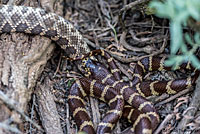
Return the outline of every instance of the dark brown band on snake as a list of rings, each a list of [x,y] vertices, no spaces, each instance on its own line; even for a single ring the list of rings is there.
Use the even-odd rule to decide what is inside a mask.
[[[109,103],[110,110],[109,108],[109,110],[105,115],[100,123],[98,124],[97,131],[98,134],[110,133],[114,126],[121,116],[124,105],[123,97],[119,94],[119,91],[115,90],[111,87],[106,85],[101,85],[103,84],[95,80],[89,79],[83,77],[75,82],[72,86],[70,90],[70,94],[68,102],[69,102],[70,107],[70,111],[72,111],[75,119],[81,131],[87,132],[87,133],[91,134],[95,133],[93,127],[85,108],[84,101],[84,97],[87,95],[93,96],[93,97],[101,99],[101,100]]]
[[[29,34],[40,35],[48,37],[54,41],[64,49],[66,53],[69,57],[74,58],[79,55],[82,54],[88,53],[90,51],[87,45],[84,41],[82,36],[73,26],[73,25],[63,18],[53,13],[48,13],[44,10],[39,8],[35,8],[22,6],[18,6],[0,5],[0,33],[22,32],[25,33]]]
[[[171,70],[171,68],[169,67],[165,67],[164,64],[165,58],[149,57],[143,59],[136,64],[134,75],[135,73],[138,80],[137,80],[136,84],[131,87],[126,83],[122,81],[124,80],[118,80],[108,71],[106,67],[97,62],[89,63],[87,66],[88,70],[90,70],[90,74],[89,78],[96,79],[103,82],[104,84],[108,84],[116,89],[119,89],[125,100],[130,105],[131,105],[133,109],[129,106],[124,106],[126,107],[123,112],[123,116],[127,115],[129,112],[129,116],[133,117],[130,119],[134,122],[138,122],[132,127],[134,128],[130,129],[136,133],[141,133],[144,131],[148,131],[148,133],[152,133],[153,131],[156,127],[159,121],[159,117],[153,105],[144,98],[145,96],[154,95],[158,95],[166,92],[169,94],[173,94],[179,91],[189,87],[195,82],[198,75],[198,74],[192,77],[189,77],[185,79],[180,79],[168,81],[151,81],[143,82],[143,76],[145,72],[150,71],[161,70],[159,71],[166,70]],[[183,64],[182,63],[181,68],[191,69],[191,67],[187,68],[189,64]],[[111,70],[115,70],[116,66],[110,65]],[[148,125],[146,126],[152,126],[149,128],[150,127],[145,128],[144,124]],[[100,54],[104,54],[105,56],[106,50],[104,53],[100,52]],[[93,55],[92,51],[89,55],[89,56]],[[131,109],[133,111],[131,115],[130,113]],[[100,51],[95,50],[95,53]],[[137,130],[136,129],[136,128],[142,128]],[[133,115],[135,114],[139,116],[137,116]],[[110,58],[106,58],[107,60]]]

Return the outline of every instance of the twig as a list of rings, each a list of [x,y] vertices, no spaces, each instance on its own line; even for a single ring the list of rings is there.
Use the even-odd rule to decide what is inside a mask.
[[[127,32],[123,32],[120,38],[120,44],[124,46],[126,49],[137,52],[139,51],[140,53],[142,51],[148,53],[152,53],[152,51],[156,50],[151,48],[153,47],[150,47],[146,46],[142,48],[136,47],[134,47],[128,44],[125,39],[126,37]]]
[[[100,123],[101,119],[100,120],[101,117],[98,105],[98,101],[95,99],[91,97],[89,97],[90,102],[91,112],[93,118],[92,122],[93,121],[95,129],[96,129],[98,124]]]
[[[117,66],[122,72],[123,73],[127,76],[129,80],[132,80],[133,78],[132,74],[131,74],[127,71],[127,67],[126,69],[122,64],[119,64],[121,63],[115,60],[115,62]]]
[[[13,5],[15,1],[16,0],[9,0],[7,4],[8,5]]]
[[[133,2],[132,2],[127,5],[120,10],[120,14],[123,12],[128,10],[139,4],[140,4],[150,1],[148,0],[138,0]]]
[[[197,111],[200,104],[200,96],[199,98],[200,94],[200,76],[197,80],[197,84],[194,91],[194,95],[193,95],[190,105],[188,106],[193,108],[189,110],[188,110],[187,114],[184,115],[182,119],[178,125],[178,129],[184,130],[186,126],[191,120],[191,119],[184,118],[187,116],[187,117],[190,116],[194,116]]]
[[[17,106],[15,101],[11,99],[5,94],[0,90],[0,99],[8,106],[12,109],[13,109],[23,117],[24,117],[25,120],[31,123],[39,130],[43,132],[44,132],[44,131],[39,125],[32,121],[29,117],[24,114],[24,112],[16,107]]]
[[[45,77],[44,80],[44,82],[40,83],[38,83],[38,85],[37,89],[35,93],[36,93],[37,99],[38,109],[37,109],[40,116],[41,122],[42,120],[42,125],[46,133],[51,134],[63,134],[63,129],[62,131],[61,123],[60,119],[63,119],[59,117],[59,114],[57,109],[56,104],[54,100],[54,96],[51,91],[52,84],[48,77]]]
[[[66,124],[66,131],[71,134],[72,132],[72,128],[70,127],[72,123],[72,121],[70,121],[69,107],[69,105],[70,104],[66,103],[66,122],[65,120]]]
[[[179,97],[193,90],[192,88],[188,88],[190,89],[186,89],[180,92],[179,92],[176,94],[163,101],[160,102],[155,105],[156,106],[162,105],[167,103],[177,98],[178,97]]]
[[[168,114],[159,126],[154,132],[154,134],[159,134],[163,128],[165,128],[167,124],[175,115],[173,114]]]
[[[140,38],[136,37],[139,36],[137,35],[132,31],[134,30],[130,30],[130,33],[133,39],[138,42],[142,43],[146,42],[150,42],[151,40],[155,40],[155,37],[145,38],[146,37]],[[141,34],[143,33],[138,34],[140,35]]]
[[[32,104],[31,111],[31,120],[32,120],[34,112],[35,100],[35,95],[34,93],[33,97],[32,101],[33,99],[32,103],[33,102]],[[29,133],[32,134],[32,124],[30,122],[30,126]]]
[[[100,10],[98,6],[98,4],[96,0],[92,0],[93,2],[94,4],[95,2],[95,8],[97,12],[98,16],[98,17],[100,20],[101,25],[102,27],[104,23],[103,22],[103,18],[101,14]],[[91,30],[94,31],[96,30]]]
[[[59,71],[60,66],[62,57],[63,57],[61,53],[61,57],[60,55],[59,60],[55,73],[54,74],[54,78],[56,75]]]
[[[160,54],[161,53],[164,51],[166,44],[166,40],[167,40],[165,37],[162,45],[160,49],[156,51],[151,54],[139,57],[138,56],[134,56],[130,58],[122,57],[121,57],[117,55],[114,54],[116,53],[108,50],[107,50],[111,56],[112,56],[118,60],[120,60],[122,62],[128,63],[140,60],[146,57],[148,57]]]
[[[0,122],[0,128],[2,128],[6,130],[8,130],[15,133],[20,134],[22,134],[22,132],[16,128],[9,125],[5,123]]]
[[[113,24],[112,19],[113,21],[113,17],[110,7],[110,5],[106,2],[102,0],[100,0],[99,2],[100,8],[101,6],[101,11],[105,17],[105,19],[107,23],[108,26],[112,29],[114,36],[115,41],[118,45],[118,41],[117,34],[115,28],[116,24],[117,26],[117,20],[115,24]],[[112,33],[111,34],[112,36]]]
[[[96,47],[95,43],[92,42],[86,38],[82,39],[89,45],[94,48],[96,48]]]

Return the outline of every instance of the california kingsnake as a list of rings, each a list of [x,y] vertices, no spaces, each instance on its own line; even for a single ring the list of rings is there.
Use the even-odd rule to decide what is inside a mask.
[[[198,76],[198,72],[193,76],[186,79],[179,79],[167,81],[143,81],[143,76],[145,72],[158,70],[162,71],[163,70],[171,70],[171,68],[164,66],[164,62],[165,58],[152,57],[144,58],[137,63],[134,69],[133,76],[134,76],[133,80],[130,84],[123,81],[120,77],[119,71],[116,66],[112,58],[106,51],[102,50],[94,50],[88,54],[83,57],[80,57],[80,59],[87,58],[82,61],[83,65],[88,72],[88,77],[93,80],[92,84],[101,83],[100,88],[99,94],[106,94],[104,93],[111,90],[115,90],[123,95],[124,101],[130,105],[125,105],[123,111],[122,116],[126,118],[131,122],[133,122],[133,127],[129,131],[130,133],[143,134],[151,134],[157,126],[159,122],[159,117],[154,107],[151,102],[147,101],[144,97],[152,95],[158,95],[166,92],[169,94],[174,94],[177,92],[189,87],[194,84]],[[107,59],[107,61],[111,70],[111,74],[106,67],[99,63],[88,58],[89,57],[96,54],[100,54]],[[87,90],[87,95],[91,95],[93,92],[93,86],[89,85],[86,89],[84,87],[80,90]],[[187,69],[193,69],[189,63],[184,63],[179,67]],[[109,124],[107,128],[103,128],[106,129],[101,131],[105,132],[110,133]],[[86,125],[84,131],[88,132]],[[73,100],[69,99],[69,103],[72,103]],[[83,100],[83,95],[81,95],[81,100]],[[100,99],[103,95],[98,95]],[[114,114],[109,116],[114,118]],[[80,83],[79,87],[80,89],[82,85]],[[73,92],[74,88],[69,91]],[[108,123],[107,119],[104,124]],[[84,83],[84,81],[81,82]],[[104,89],[101,88],[104,87]],[[117,101],[117,99],[114,100]]]
[[[153,94],[157,95],[160,92],[157,90],[162,89],[164,93],[166,90],[170,93],[174,93],[177,91],[177,87],[181,86],[180,90],[195,82],[196,76],[189,79],[178,80],[167,82],[148,82],[146,83],[142,81],[144,71],[168,69],[163,66],[163,59],[156,62],[160,64],[154,67],[155,58],[150,57],[142,60],[137,63],[134,73],[134,79],[131,86],[121,80],[118,70],[110,56],[103,51],[99,50],[89,53],[88,45],[84,42],[80,33],[67,21],[63,18],[53,13],[48,13],[41,9],[21,6],[14,6],[0,5],[0,33],[21,32],[46,36],[53,40],[64,49],[66,53],[70,58],[74,58],[83,54],[90,53],[88,56],[96,53],[100,53],[106,57],[111,68],[111,73],[103,66],[99,63],[96,63],[88,59],[84,61],[85,69],[90,70],[89,78],[84,77],[76,81],[71,88],[69,98],[70,109],[72,110],[76,121],[80,129],[90,134],[95,133],[91,122],[84,108],[84,102],[83,98],[88,94],[109,103],[110,108],[105,117],[99,125],[96,133],[110,133],[115,124],[121,116],[123,116],[134,122],[131,130],[138,134],[141,133],[151,133],[156,127],[159,121],[159,118],[153,105],[143,97]],[[130,105],[124,107],[124,100]],[[145,91],[147,86],[149,90]]]

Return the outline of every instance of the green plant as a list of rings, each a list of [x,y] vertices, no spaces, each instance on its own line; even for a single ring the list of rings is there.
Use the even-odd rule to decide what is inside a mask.
[[[188,33],[183,33],[183,27],[185,27],[188,25],[187,23],[189,19],[193,19],[196,21],[200,21],[200,0],[164,0],[164,2],[153,0],[150,4],[150,8],[151,8],[155,9],[156,13],[157,16],[160,17],[169,19],[170,23],[170,37],[171,35],[170,52],[171,54],[168,61],[167,60],[165,64],[168,66],[178,67],[183,61],[190,61],[196,68],[200,68],[200,63],[196,56],[194,54],[196,50],[200,45],[200,35],[197,31],[192,37],[191,35],[190,37]],[[181,53],[180,55],[176,55],[179,50]],[[187,47],[186,43],[187,44],[189,45]]]
[[[70,88],[74,82],[76,80],[74,78],[70,79],[67,83],[67,87]]]

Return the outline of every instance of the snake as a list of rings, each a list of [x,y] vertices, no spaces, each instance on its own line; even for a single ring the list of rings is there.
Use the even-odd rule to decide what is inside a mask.
[[[67,56],[73,59],[77,59],[76,57],[81,57],[82,62],[84,69],[88,74],[81,78],[76,80],[70,89],[68,100],[73,116],[80,130],[90,134],[96,134],[110,133],[118,120],[123,117],[134,123],[129,133],[144,134],[151,134],[155,129],[159,122],[159,117],[152,103],[148,101],[145,97],[151,95],[157,95],[164,92],[171,94],[190,86],[194,83],[197,77],[190,77],[187,79],[167,81],[163,82],[157,81],[143,82],[143,76],[146,71],[169,69],[163,65],[165,59],[158,59],[150,57],[141,60],[137,63],[133,74],[134,78],[131,83],[127,83],[122,80],[120,76],[119,71],[109,54],[101,50],[93,51],[91,52],[87,44],[78,30],[68,21],[62,17],[54,13],[50,13],[40,8],[37,8],[22,6],[0,5],[0,33],[10,33],[17,32],[45,36],[56,42],[65,52]],[[95,97],[109,104],[109,109],[99,124],[96,131],[85,108],[85,104],[84,97],[88,95]],[[111,69],[111,72],[104,66],[97,62],[92,61],[90,58],[82,58],[95,54],[101,53],[106,58]],[[161,89],[162,92],[158,91]]]
[[[63,50],[65,50],[66,55],[70,57],[71,58],[73,58],[82,54],[90,52],[90,50],[86,42],[84,41],[82,36],[79,31],[75,29],[73,25],[68,21],[62,17],[54,13],[50,13],[40,8],[36,8],[23,6],[1,5],[0,6],[0,33],[5,33],[20,32],[29,34],[45,36],[56,42]]]
[[[144,81],[144,74],[148,72],[155,71],[162,71],[164,70],[169,71],[173,68],[164,65],[164,61],[168,59],[165,57],[155,57],[150,56],[142,59],[137,62],[134,68],[133,74],[133,80],[129,82],[125,82],[120,76],[120,72],[115,63],[113,58],[104,50],[95,50],[80,58],[87,58],[81,61],[86,71],[87,69],[87,77],[91,82],[89,83],[85,80],[81,79],[77,82],[75,82],[70,90],[70,93],[73,97],[70,96],[69,100],[69,104],[73,107],[74,115],[80,121],[82,116],[81,115],[84,108],[85,110],[84,100],[84,96],[89,95],[98,98],[103,101],[108,102],[108,104],[115,103],[116,105],[120,98],[119,95],[123,96],[125,103],[121,117],[127,118],[129,122],[133,123],[132,127],[124,133],[137,134],[152,134],[158,125],[160,121],[159,115],[151,102],[145,98],[152,95],[159,95],[164,93],[171,94],[175,94],[180,91],[184,89],[189,88],[194,85],[199,75],[199,71],[197,69],[194,74],[186,78],[182,78],[173,80],[163,81]],[[104,122],[97,129],[97,133],[110,133],[110,132],[114,125],[114,123],[103,117]],[[80,127],[82,131],[89,133],[94,134],[93,125],[88,118],[84,121],[91,123],[86,123]],[[102,55],[107,61],[109,68],[98,62],[87,57],[99,54]],[[185,62],[180,65],[180,69],[192,70],[196,70],[189,62]],[[115,119],[120,117],[115,113],[120,113],[119,108],[113,112],[109,119],[115,118]],[[114,99],[111,94],[111,90],[115,90],[116,92],[120,92]],[[105,98],[110,96],[110,101],[106,101]],[[81,108],[80,112],[75,110]],[[103,127],[105,128],[100,131],[98,130]],[[88,117],[89,117],[85,111],[84,113]],[[77,106],[78,103],[82,105]],[[96,89],[96,93],[94,92]]]

